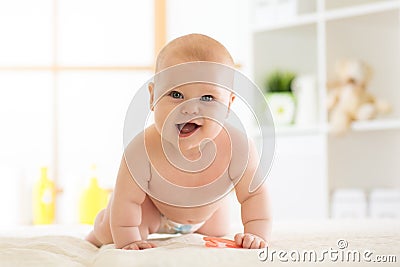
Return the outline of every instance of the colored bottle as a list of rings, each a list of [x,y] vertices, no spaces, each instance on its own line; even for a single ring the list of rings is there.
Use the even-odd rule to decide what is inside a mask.
[[[41,175],[39,180],[35,184],[33,190],[33,224],[52,224],[55,219],[55,200],[56,194],[55,185],[53,181],[49,179],[48,174],[48,167],[41,167]]]
[[[85,224],[94,224],[95,219],[97,214],[103,209],[107,206],[108,199],[109,195],[108,191],[104,189],[99,186],[97,177],[96,172],[96,166],[92,165],[91,169],[92,173],[89,181],[89,185],[83,192],[80,199],[79,208],[79,219],[80,223]]]

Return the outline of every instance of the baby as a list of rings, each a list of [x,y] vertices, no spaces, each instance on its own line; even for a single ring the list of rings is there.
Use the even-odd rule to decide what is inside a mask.
[[[197,233],[210,236],[223,236],[228,234],[230,221],[229,210],[229,201],[226,195],[199,205],[175,205],[149,194],[152,190],[160,195],[172,194],[161,181],[165,180],[182,188],[200,188],[225,177],[232,182],[238,200],[241,205],[241,214],[244,231],[235,235],[234,239],[237,245],[251,250],[265,247],[270,235],[271,221],[267,188],[265,182],[253,192],[249,193],[249,186],[256,172],[259,158],[254,146],[241,131],[227,124],[223,124],[212,116],[227,117],[235,97],[233,92],[212,84],[202,83],[187,83],[162,92],[157,89],[158,82],[155,78],[148,86],[150,97],[150,107],[154,114],[154,124],[146,128],[132,140],[125,150],[118,174],[114,192],[107,207],[98,214],[92,232],[85,238],[98,247],[104,244],[114,243],[117,248],[132,250],[154,248],[154,244],[145,239],[152,233]],[[191,34],[174,39],[162,49],[157,58],[156,69],[157,73],[179,64],[193,62],[213,62],[234,67],[233,59],[225,47],[215,40],[207,36],[198,34]],[[186,170],[175,165],[183,159],[191,163],[207,166],[194,171]],[[243,154],[247,154],[245,168],[240,170],[238,162],[243,160]],[[192,195],[188,193],[179,196],[182,202],[189,201]],[[148,185],[141,184],[138,177],[148,181]],[[233,183],[234,177],[238,177],[237,183]]]

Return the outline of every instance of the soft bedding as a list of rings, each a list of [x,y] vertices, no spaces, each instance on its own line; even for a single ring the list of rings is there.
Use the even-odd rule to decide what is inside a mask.
[[[158,244],[157,248],[140,251],[127,251],[114,249],[114,245],[106,245],[99,249],[86,242],[82,238],[89,230],[89,226],[66,226],[26,227],[14,229],[4,229],[0,231],[0,266],[133,266],[230,266],[280,266],[284,265],[307,266],[313,265],[324,266],[400,266],[400,220],[343,220],[339,221],[327,220],[329,221],[276,222],[273,229],[273,237],[267,250],[251,250],[228,248],[208,248],[204,246],[204,242],[201,235],[193,234],[178,236],[153,235],[154,243]],[[357,255],[361,255],[360,259],[352,256],[348,259],[342,255],[346,254]],[[313,253],[316,258],[309,255]]]

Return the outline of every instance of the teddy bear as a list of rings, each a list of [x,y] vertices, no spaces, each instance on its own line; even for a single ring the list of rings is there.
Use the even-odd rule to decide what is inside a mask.
[[[367,90],[368,84],[372,77],[372,70],[370,66],[361,60],[353,59],[345,59],[337,62],[335,68],[335,72],[337,80],[335,82],[328,84],[327,100],[328,116],[332,132],[337,135],[342,135],[350,128],[351,122],[358,120],[369,120],[377,117],[379,115],[386,114],[392,109],[386,101],[378,99]]]

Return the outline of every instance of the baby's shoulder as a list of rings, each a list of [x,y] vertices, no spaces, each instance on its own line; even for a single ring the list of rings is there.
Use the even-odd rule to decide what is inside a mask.
[[[125,148],[125,153],[132,153],[139,157],[142,157],[146,155],[148,150],[151,149],[152,145],[154,145],[154,130],[155,132],[154,126],[150,126],[150,127],[145,129],[136,135],[128,144]]]
[[[150,164],[148,159],[146,147],[145,136],[147,136],[146,129],[135,136],[124,149],[124,155],[126,163],[131,172],[133,176],[138,177],[149,179],[150,177],[150,172],[149,168]]]
[[[125,159],[128,165],[133,166],[133,165],[137,168],[143,167],[144,166],[148,166],[148,160],[146,148],[146,132],[144,129],[143,131],[136,135],[128,144],[124,149],[124,153]]]
[[[252,142],[249,138],[246,133],[241,130],[240,130],[233,126],[228,124],[225,125],[229,138],[232,145],[232,154],[238,154],[236,153],[242,154],[248,151],[249,143]]]
[[[142,153],[145,152],[145,133],[146,132],[142,131],[133,138],[127,145],[124,150],[124,153],[127,154],[134,156],[142,156]]]
[[[226,128],[229,134],[231,145],[231,160],[229,168],[229,174],[232,180],[239,178],[243,173],[247,166],[249,160],[250,152],[250,147],[252,144],[252,142],[247,135],[247,134],[231,125],[226,125]]]

